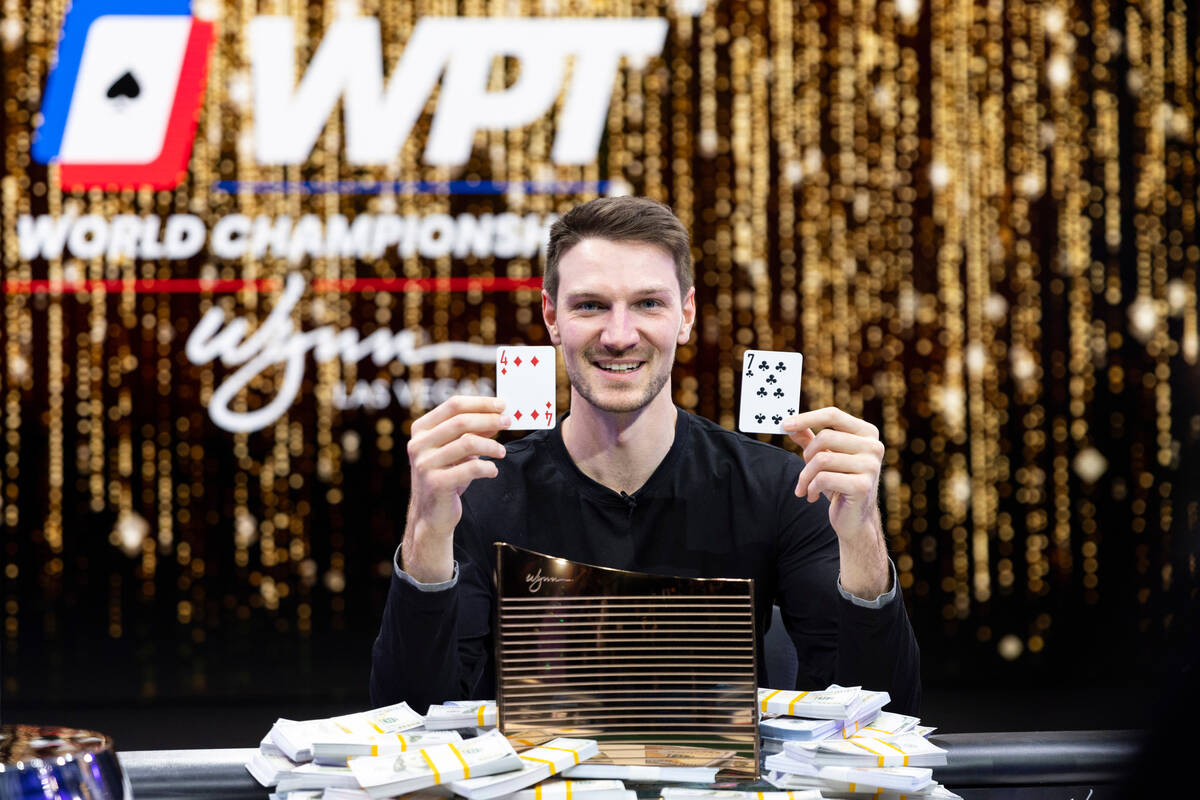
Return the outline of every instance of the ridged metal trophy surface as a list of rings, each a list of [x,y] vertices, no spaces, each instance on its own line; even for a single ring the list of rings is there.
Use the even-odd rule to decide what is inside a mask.
[[[496,631],[497,694],[500,729],[510,737],[533,741],[558,736],[598,739],[602,753],[590,763],[604,762],[642,766],[718,766],[727,777],[758,779],[755,630],[752,579],[699,579],[653,575],[582,564],[497,542],[496,581],[499,597]]]

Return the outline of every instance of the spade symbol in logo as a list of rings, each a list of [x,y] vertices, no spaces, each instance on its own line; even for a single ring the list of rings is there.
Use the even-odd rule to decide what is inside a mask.
[[[124,98],[131,100],[137,97],[140,93],[140,86],[138,82],[131,72],[127,71],[108,88],[107,97],[114,100],[118,100]]]

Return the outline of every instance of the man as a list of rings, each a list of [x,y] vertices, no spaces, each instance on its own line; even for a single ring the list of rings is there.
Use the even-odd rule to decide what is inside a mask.
[[[405,700],[422,711],[431,702],[494,696],[492,542],[501,541],[572,560],[630,570],[685,576],[755,578],[757,630],[765,630],[777,601],[799,658],[798,688],[822,688],[832,681],[890,691],[893,710],[916,713],[920,700],[919,655],[885,548],[877,497],[883,451],[876,428],[833,407],[800,414],[785,420],[785,430],[803,449],[805,459],[682,411],[672,401],[671,374],[676,346],[689,340],[696,312],[688,232],[667,207],[645,198],[596,199],[569,212],[551,227],[542,297],[544,320],[553,343],[560,347],[571,386],[570,412],[553,431],[538,431],[504,447],[491,437],[510,424],[498,398],[454,397],[415,421],[408,449],[412,473],[411,499],[379,636],[374,646],[371,691],[375,705]]]

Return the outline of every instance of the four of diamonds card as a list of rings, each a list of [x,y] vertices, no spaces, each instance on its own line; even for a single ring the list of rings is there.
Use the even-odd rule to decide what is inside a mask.
[[[787,417],[799,413],[801,382],[802,354],[782,351],[748,350],[744,355],[742,371],[742,389],[738,430],[748,433],[760,433],[783,434],[782,421]]]
[[[505,412],[512,420],[511,430],[545,429],[554,427],[557,420],[555,403],[556,399],[556,373],[555,350],[554,346],[501,346],[497,349],[496,362],[496,396],[506,402]]]

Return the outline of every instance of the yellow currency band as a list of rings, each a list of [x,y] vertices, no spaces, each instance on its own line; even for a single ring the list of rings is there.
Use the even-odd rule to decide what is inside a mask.
[[[884,756],[877,751],[860,742],[856,741],[853,739],[848,739],[849,742],[878,756],[878,766],[883,768],[885,761]]]
[[[891,748],[904,756],[902,765],[906,767],[909,765],[909,756],[906,752],[890,743],[879,739],[880,744],[887,746]]]
[[[571,781],[567,780],[565,783],[566,800],[571,800],[572,796]]]
[[[797,702],[811,692],[809,691],[800,692],[789,704],[788,709],[789,715],[793,715],[795,702]]]
[[[758,800],[765,800],[763,792],[760,791],[756,793],[757,795]]]
[[[434,774],[436,783],[440,784],[441,782],[440,774],[429,755],[425,750],[418,750]]]
[[[567,752],[571,754],[576,765],[580,763],[579,753],[575,750],[567,748],[553,747],[554,746],[543,745],[543,749],[547,749],[565,752]]]
[[[478,709],[477,717],[478,725],[482,727],[485,725],[484,719],[485,717],[485,706],[481,705]]]
[[[385,733],[384,729],[380,727],[377,723],[373,722],[371,724],[374,729],[379,733]]]
[[[767,713],[767,709],[768,703],[775,695],[779,694],[783,690],[775,690],[768,695],[762,700],[761,709],[762,713]]]
[[[850,782],[852,783],[849,783],[849,792],[851,793],[855,793],[856,789],[856,785],[854,782]]]
[[[378,745],[371,745],[371,755],[374,756],[378,756]]]
[[[555,764],[549,760],[526,755],[522,755],[518,757],[525,761],[537,762],[549,766],[552,774],[557,772],[558,770]]]
[[[405,738],[402,734],[396,734],[396,738],[397,738],[401,745],[401,753],[406,751],[407,742]]]
[[[469,766],[460,752],[451,741],[450,743],[447,743],[449,748],[458,759],[462,765],[464,770],[464,779],[470,779]]]
[[[535,788],[535,800],[542,800],[542,787],[539,783]]]

